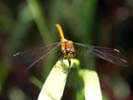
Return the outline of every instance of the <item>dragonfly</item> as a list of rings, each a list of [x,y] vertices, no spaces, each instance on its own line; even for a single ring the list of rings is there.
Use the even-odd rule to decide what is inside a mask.
[[[51,45],[47,47],[47,52],[38,58],[29,65],[28,68],[29,69],[43,59],[54,51],[55,49],[60,48],[61,51],[64,56],[63,57],[64,59],[68,59],[70,65],[70,59],[75,57],[76,56],[76,52],[75,45],[79,46],[79,47],[84,49],[90,53],[104,60],[120,66],[128,66],[128,62],[124,59],[120,57],[120,51],[117,49],[109,48],[105,47],[93,46],[80,43],[74,42],[65,38],[63,30],[60,24],[56,24],[56,27],[60,36],[60,41],[52,44]],[[23,52],[18,52],[16,53],[12,56],[17,56],[25,53]],[[44,49],[42,46],[41,49]]]

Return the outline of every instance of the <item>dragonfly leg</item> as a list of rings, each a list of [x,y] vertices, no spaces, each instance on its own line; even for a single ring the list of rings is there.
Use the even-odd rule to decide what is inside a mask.
[[[69,66],[71,66],[71,59],[68,59]]]

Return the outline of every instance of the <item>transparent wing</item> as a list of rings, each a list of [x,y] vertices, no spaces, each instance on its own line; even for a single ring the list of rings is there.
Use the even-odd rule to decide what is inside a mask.
[[[58,44],[54,47],[49,50],[46,54],[42,55],[39,59],[35,60],[32,64],[29,65],[27,69],[31,69],[30,68],[41,60],[43,59],[56,49],[60,46],[60,43]]]
[[[56,43],[52,43],[48,45],[45,47],[41,46],[43,47],[34,48],[29,50],[23,51],[18,52],[20,51],[18,51],[12,55],[15,57],[19,56],[23,56],[27,54],[30,55],[28,54],[33,55],[37,53],[37,54],[46,52],[50,49],[57,45],[58,44],[60,43],[58,42],[54,42]]]
[[[128,62],[122,58],[121,59],[120,52],[120,51],[116,49],[101,47],[93,46],[89,46],[84,44],[78,43],[74,43],[74,44],[82,47],[86,49],[87,49],[87,51],[95,55],[100,58],[110,62],[114,64],[116,64],[122,66],[128,66]]]
[[[18,59],[21,60],[25,60],[23,61],[29,64],[29,65],[27,69],[31,69],[30,68],[41,60],[43,59],[51,53],[57,48],[60,46],[60,43],[58,42],[54,43],[53,43],[45,47],[41,47],[33,49],[28,50],[21,52],[17,52],[13,54],[13,57],[18,60]]]

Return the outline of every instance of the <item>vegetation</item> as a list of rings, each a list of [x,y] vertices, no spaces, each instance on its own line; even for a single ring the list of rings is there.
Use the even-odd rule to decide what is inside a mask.
[[[122,0],[124,1],[117,0],[113,1],[103,0],[40,0],[26,0],[22,1],[14,0],[11,3],[10,0],[0,1],[0,47],[0,100],[35,100],[37,99],[42,100],[40,96],[44,93],[44,87],[54,93],[51,88],[57,86],[58,88],[53,89],[57,89],[56,94],[50,94],[53,100],[60,100],[58,99],[67,100],[88,100],[94,98],[90,96],[95,96],[94,100],[111,100],[109,99],[118,100],[129,100],[133,98],[132,87],[132,67],[131,69],[132,63],[132,38],[133,27],[132,8],[133,4],[132,0]],[[46,54],[46,52],[50,50],[46,48],[37,48],[40,47],[47,47],[47,45],[54,43],[59,41],[59,36],[55,26],[57,23],[61,24],[63,28],[64,32],[66,38],[76,42],[92,45],[103,46],[120,49],[125,59],[127,59],[130,65],[130,66],[126,68],[109,63],[100,59],[95,58],[85,50],[81,48],[76,47],[77,51],[76,59],[72,59],[72,67],[68,64],[67,60],[61,60],[62,56],[59,54],[58,49],[53,52],[38,63],[28,70],[27,69],[28,66],[42,55]],[[23,53],[14,57],[13,54],[19,51]],[[63,70],[58,70],[55,68],[60,68]],[[67,67],[64,70],[64,64]],[[63,76],[59,76],[60,72]],[[59,79],[56,79],[58,75]],[[49,77],[51,78],[49,83]]]

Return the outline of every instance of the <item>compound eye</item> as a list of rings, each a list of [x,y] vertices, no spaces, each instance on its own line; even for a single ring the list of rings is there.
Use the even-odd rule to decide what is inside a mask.
[[[66,50],[67,53],[70,53],[70,49],[68,47]]]

